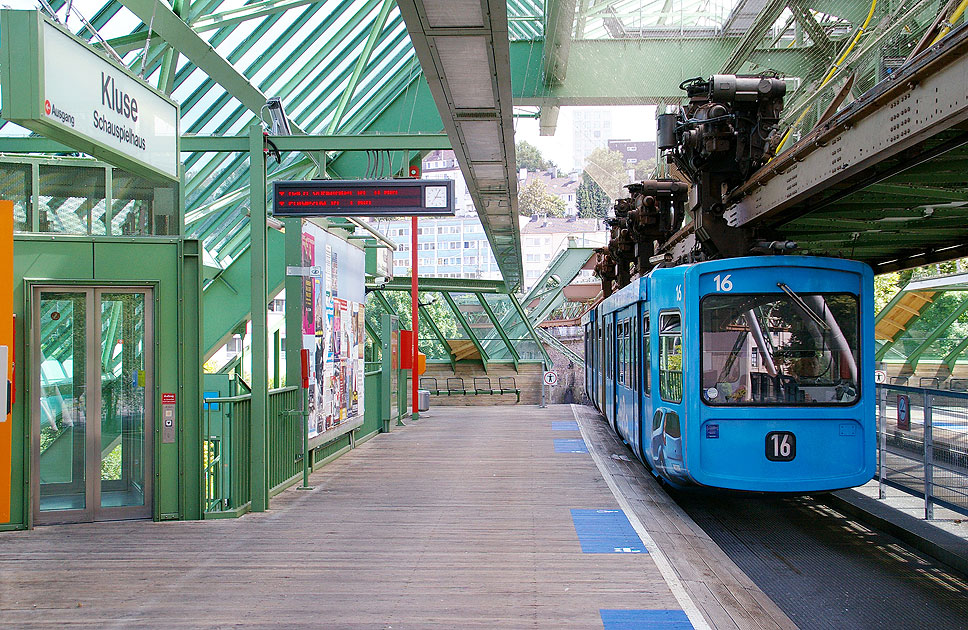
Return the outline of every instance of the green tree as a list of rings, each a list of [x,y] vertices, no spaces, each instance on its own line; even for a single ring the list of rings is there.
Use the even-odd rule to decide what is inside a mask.
[[[547,170],[553,166],[552,162],[545,160],[539,149],[526,141],[519,141],[516,145],[515,150],[517,170],[524,168],[529,171],[535,172]]]
[[[523,216],[544,215],[563,218],[567,206],[562,199],[548,191],[547,186],[541,178],[534,178],[519,192],[519,211]]]
[[[587,174],[583,174],[583,180],[576,192],[576,199],[578,216],[582,218],[604,218],[608,216],[609,211],[612,207],[612,202],[608,196],[594,180],[590,178]]]
[[[628,192],[623,188],[629,181],[622,153],[615,151],[611,151],[606,148],[596,148],[587,156],[584,172],[613,200],[626,197]]]

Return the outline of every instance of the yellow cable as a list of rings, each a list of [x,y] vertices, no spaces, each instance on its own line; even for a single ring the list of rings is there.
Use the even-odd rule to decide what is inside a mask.
[[[864,22],[858,30],[854,38],[846,49],[832,67],[818,88],[818,91],[824,87],[831,79],[853,49],[865,31],[873,17],[877,4],[877,0],[873,0],[868,14]],[[787,130],[776,149],[778,155],[795,127],[799,124],[811,109],[811,107],[807,107],[800,115],[793,125]],[[968,6],[968,0],[963,0],[962,5]]]
[[[968,7],[968,0],[962,0],[962,1],[955,10],[947,21],[947,23],[933,40],[930,45],[934,45],[949,33],[953,24],[959,20]]]

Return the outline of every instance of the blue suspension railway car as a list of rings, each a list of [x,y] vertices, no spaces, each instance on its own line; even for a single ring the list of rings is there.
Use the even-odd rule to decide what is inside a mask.
[[[725,259],[655,269],[610,296],[585,316],[586,392],[610,424],[655,475],[675,487],[698,486],[756,492],[805,493],[860,486],[874,477],[876,438],[873,330],[873,271],[865,264],[847,260],[802,256],[762,256]]]

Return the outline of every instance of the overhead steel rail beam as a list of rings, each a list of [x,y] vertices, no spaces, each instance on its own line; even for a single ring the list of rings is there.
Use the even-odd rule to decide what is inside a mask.
[[[577,7],[577,0],[550,0],[547,4],[544,27],[544,45],[542,51],[542,76],[546,86],[562,85],[566,78],[569,54],[573,38],[573,31]],[[541,108],[539,128],[541,135],[554,135],[559,111],[557,104]]]
[[[517,192],[507,10],[506,3],[496,0],[462,3],[456,9],[453,0],[399,0],[398,5],[446,131],[451,140],[465,180],[504,280],[512,289],[521,284],[523,273]]]
[[[292,151],[365,151],[369,150],[390,151],[429,151],[451,149],[450,140],[446,134],[376,134],[372,135],[310,135],[268,136],[281,152]],[[180,148],[181,152],[248,152],[248,136],[200,136],[191,134],[181,136]],[[34,136],[30,137],[0,137],[0,152],[17,153],[77,153],[77,150],[44,137]]]
[[[805,136],[790,149],[775,158],[729,196],[726,218],[730,226],[767,228],[799,243],[802,252],[845,256],[869,262],[878,274],[968,255],[968,149],[968,104],[964,87],[968,82],[968,25],[963,25]],[[878,192],[876,186],[885,182],[898,187]]]

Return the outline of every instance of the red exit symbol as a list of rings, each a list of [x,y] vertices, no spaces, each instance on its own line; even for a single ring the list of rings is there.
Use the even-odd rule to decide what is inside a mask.
[[[47,115],[50,115],[52,110],[51,104],[49,100],[45,100],[45,111]]]

